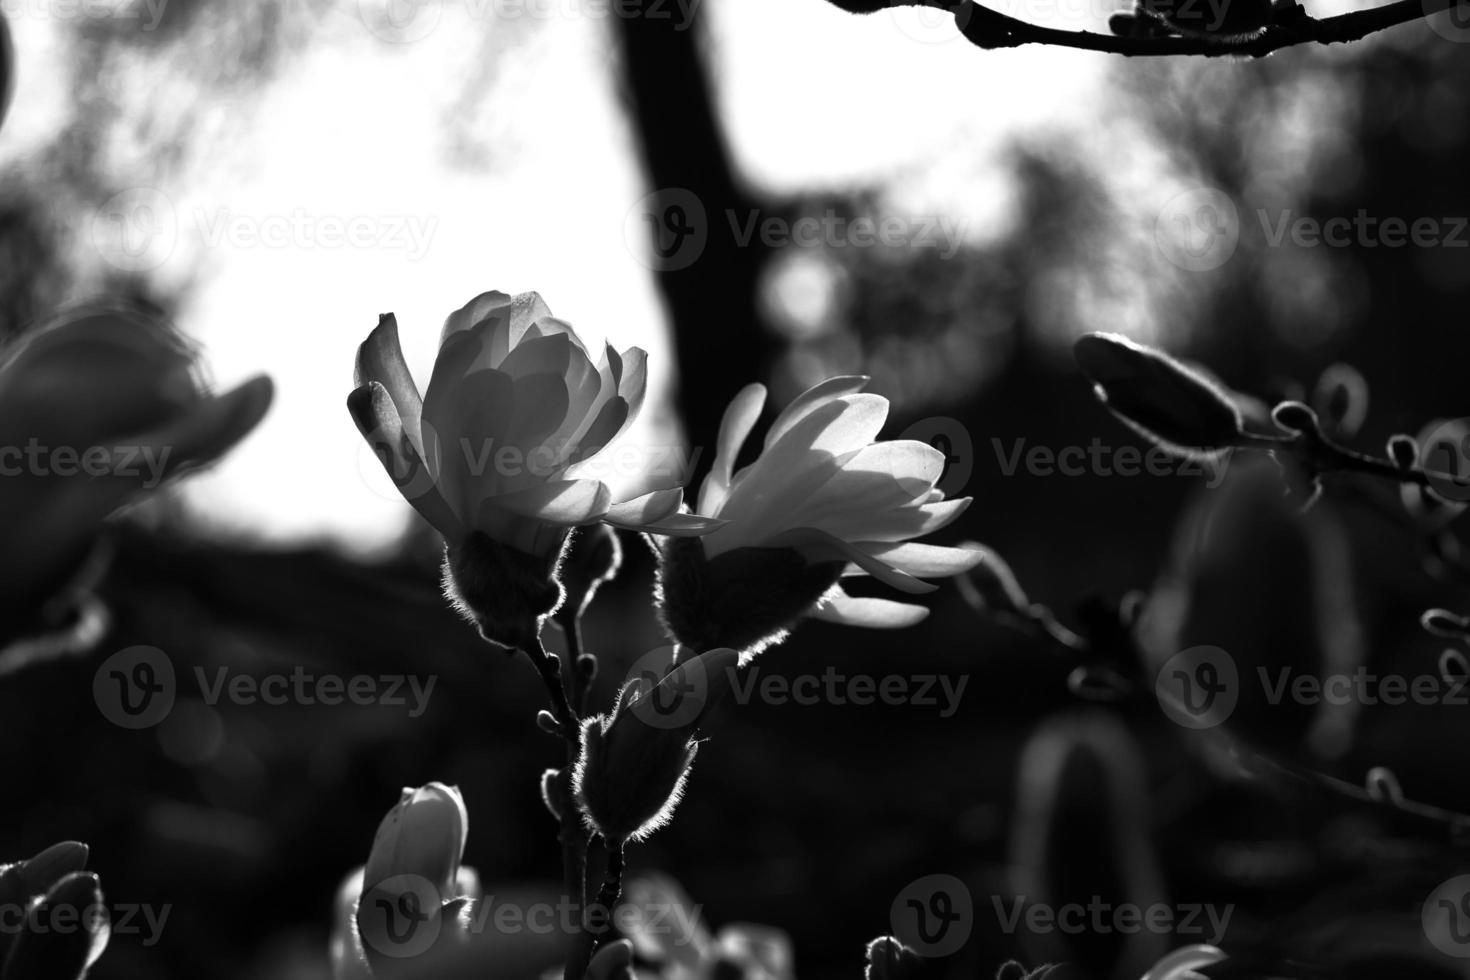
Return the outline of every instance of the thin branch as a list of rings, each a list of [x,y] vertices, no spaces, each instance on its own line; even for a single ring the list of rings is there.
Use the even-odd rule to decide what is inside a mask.
[[[1164,36],[1127,36],[1046,28],[1006,15],[969,0],[899,0],[893,5],[928,6],[952,11],[962,34],[975,45],[988,50],[1039,44],[1123,55],[1129,57],[1187,56],[1260,58],[1283,48],[1310,43],[1325,45],[1358,41],[1374,33],[1458,7],[1470,6],[1470,0],[1401,0],[1374,8],[1318,19],[1309,16],[1295,3],[1278,9],[1276,21],[1250,37],[1235,38]]]

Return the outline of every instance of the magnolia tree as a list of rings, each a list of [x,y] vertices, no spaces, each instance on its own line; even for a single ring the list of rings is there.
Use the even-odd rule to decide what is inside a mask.
[[[1156,595],[1087,609],[1073,628],[1029,596],[999,555],[980,544],[938,545],[923,540],[952,524],[971,502],[938,489],[947,455],[927,442],[882,438],[890,404],[857,376],[830,377],[770,412],[765,386],[749,383],[725,409],[712,468],[699,487],[671,484],[622,500],[600,476],[599,455],[635,422],[647,391],[648,357],[640,348],[594,350],[535,293],[484,292],[447,317],[432,374],[422,389],[406,367],[394,314],[384,314],[358,347],[347,412],[402,496],[443,539],[443,597],[489,647],[534,669],[545,703],[526,705],[526,727],[544,733],[548,766],[538,784],[500,789],[539,795],[561,853],[557,975],[567,980],[643,977],[789,978],[794,958],[785,935],[771,926],[729,925],[711,931],[674,879],[655,874],[624,880],[628,851],[672,822],[701,755],[721,751],[711,721],[744,670],[813,618],[861,629],[904,630],[928,615],[915,599],[952,580],[976,614],[1026,632],[1070,665],[1069,690],[1085,702],[1149,709],[1229,741],[1233,766],[1301,780],[1348,803],[1403,815],[1462,839],[1470,818],[1407,798],[1389,767],[1373,767],[1361,784],[1338,780],[1225,725],[1223,664],[1208,650],[1179,653]],[[220,457],[256,426],[273,398],[266,377],[217,394],[199,383],[193,353],[152,313],[99,305],[62,312],[0,355],[0,444],[104,445],[117,435],[160,452],[156,480],[127,477],[121,460],[101,455],[91,471],[1,481],[7,575],[0,585],[0,678],[51,658],[89,654],[106,628],[107,611],[91,601],[104,522],[164,481]],[[1338,481],[1379,481],[1398,492],[1395,512],[1437,575],[1470,571],[1452,528],[1470,494],[1460,468],[1470,431],[1439,421],[1389,439],[1380,454],[1349,446],[1367,411],[1362,380],[1346,369],[1325,380],[1313,398],[1273,405],[1225,387],[1206,370],[1115,334],[1091,333],[1076,341],[1075,360],[1105,408],[1144,440],[1181,459],[1235,459],[1249,484],[1305,513]],[[336,896],[329,961],[338,979],[519,975],[541,966],[479,927],[488,911],[478,874],[462,862],[472,818],[457,787],[433,780],[403,791]],[[1040,43],[1142,55],[1260,55],[1297,43],[1346,41],[1451,7],[1457,0],[1408,0],[1319,20],[1292,0],[1242,0],[1213,7],[1213,19],[1153,0],[1113,18],[1113,37],[1038,27],[969,0],[928,0],[955,15],[957,29],[983,49]],[[83,977],[107,946],[111,927],[85,845],[66,841],[0,870],[0,952],[0,980]],[[623,546],[648,546],[658,567],[648,607],[672,643],[599,702],[594,696],[601,644],[583,637],[583,616],[621,570]],[[1043,731],[1027,750],[1026,772],[1050,774],[1024,789],[1022,806],[1048,827],[1052,791],[1065,756],[1127,754],[1113,728],[1095,725]],[[1228,950],[1200,944],[1149,952],[1134,966],[1144,980],[1186,980],[1225,963]],[[866,947],[866,975],[883,980],[923,977],[930,952],[908,935],[880,935]],[[1436,669],[1450,681],[1470,678],[1470,617],[1431,608],[1421,626],[1447,643]],[[0,114],[9,106],[12,58],[8,30],[0,17]],[[1051,966],[996,963],[1002,980],[1049,976]],[[1107,766],[1109,792],[1133,779],[1124,766]],[[900,3],[845,1],[838,5],[862,14]],[[877,584],[877,597],[845,588],[856,576]],[[652,921],[651,908],[673,912],[674,923]],[[64,912],[79,928],[50,929]]]

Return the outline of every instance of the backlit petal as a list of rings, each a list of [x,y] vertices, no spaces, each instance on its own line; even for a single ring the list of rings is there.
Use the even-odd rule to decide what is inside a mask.
[[[384,387],[396,407],[404,429],[420,454],[424,451],[419,427],[423,401],[403,356],[395,315],[389,313],[381,316],[378,324],[359,348],[355,364],[356,385],[360,387],[375,381]]]
[[[892,629],[912,626],[924,620],[930,612],[925,607],[879,598],[850,596],[840,590],[829,594],[813,611],[812,616],[825,621],[866,628]]]
[[[766,387],[757,383],[748,385],[737,394],[728,407],[723,417],[718,437],[716,460],[703,485],[698,503],[699,513],[715,517],[723,505],[732,479],[733,470],[740,451],[763,410],[766,396]]]
[[[778,417],[767,434],[764,444],[767,448],[809,414],[836,398],[861,391],[870,379],[865,376],[839,376],[823,381],[796,397]]]

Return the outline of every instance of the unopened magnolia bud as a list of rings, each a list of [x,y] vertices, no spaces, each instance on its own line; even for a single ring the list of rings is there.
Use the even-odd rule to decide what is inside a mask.
[[[596,524],[579,528],[573,535],[559,574],[566,596],[565,603],[560,611],[563,616],[579,617],[593,600],[599,587],[616,576],[622,562],[621,544],[615,531],[606,525]]]
[[[736,651],[722,648],[683,661],[655,684],[634,680],[625,685],[612,712],[584,720],[581,753],[574,771],[573,790],[588,827],[612,844],[644,838],[668,822],[681,795],[697,749],[696,729],[727,690],[739,659]]]
[[[561,726],[552,712],[546,709],[540,709],[536,716],[536,724],[543,731],[549,734],[560,736],[562,732]]]
[[[697,538],[669,539],[660,555],[657,594],[658,610],[668,633],[679,643],[694,650],[724,647],[752,654],[780,640],[839,580],[844,564],[829,562],[811,564],[796,550],[784,548],[737,548],[707,559],[703,543]]]
[[[416,876],[425,880],[445,899],[454,894],[467,835],[468,817],[462,797],[457,788],[436,782],[416,789],[405,789],[399,802],[385,817],[379,827],[364,872],[364,893],[369,892],[388,879],[404,876]]]
[[[447,545],[443,571],[444,592],[465,617],[476,625],[485,639],[511,650],[533,651],[538,648],[541,629],[545,619],[554,613],[562,599],[562,589],[556,577],[556,568],[561,553],[555,551],[547,558],[540,558],[476,532],[459,542]]]
[[[633,945],[630,940],[621,939],[603,945],[592,958],[588,965],[586,975],[587,980],[630,980],[634,975],[632,968],[633,962]]]
[[[1087,334],[1074,344],[1074,355],[1080,367],[1095,383],[1097,396],[1120,420],[1151,440],[1182,456],[1208,455],[1233,447],[1241,435],[1241,414],[1233,401],[1216,383],[1160,351],[1137,344],[1117,334]]]
[[[907,947],[895,937],[885,936],[872,941],[867,945],[865,976],[866,980],[912,980],[920,975],[923,962],[917,953]]]

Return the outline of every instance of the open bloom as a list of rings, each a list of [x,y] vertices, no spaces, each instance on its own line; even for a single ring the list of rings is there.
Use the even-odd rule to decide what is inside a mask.
[[[596,362],[568,323],[554,318],[538,294],[486,292],[447,318],[430,383],[422,399],[404,360],[393,314],[384,315],[357,353],[357,387],[347,402],[354,420],[407,500],[446,538],[449,548],[449,586],[491,638],[512,645],[526,639],[522,628],[516,637],[494,627],[485,604],[500,601],[500,619],[523,619],[504,599],[523,592],[529,613],[539,617],[551,612],[560,594],[551,576],[572,527],[600,522],[664,534],[697,534],[717,524],[680,513],[683,491],[675,485],[618,503],[596,473],[593,457],[632,423],[644,398],[647,354],[635,346],[619,354],[609,344]]]
[[[924,593],[936,588],[922,579],[960,574],[984,560],[984,552],[914,543],[910,540],[948,525],[970,504],[970,497],[947,501],[934,485],[943,473],[944,455],[924,442],[875,441],[890,407],[885,397],[862,392],[866,377],[837,377],[815,386],[795,399],[770,427],[758,460],[735,473],[734,462],[765,406],[766,390],[757,383],[746,387],[734,398],[722,422],[716,461],[700,492],[698,512],[725,522],[697,541],[670,543],[660,567],[664,619],[678,640],[699,650],[721,645],[749,651],[774,641],[802,614],[865,627],[899,627],[914,624],[928,614],[923,607],[884,599],[850,597],[836,584],[843,575],[868,574],[907,593]]]

